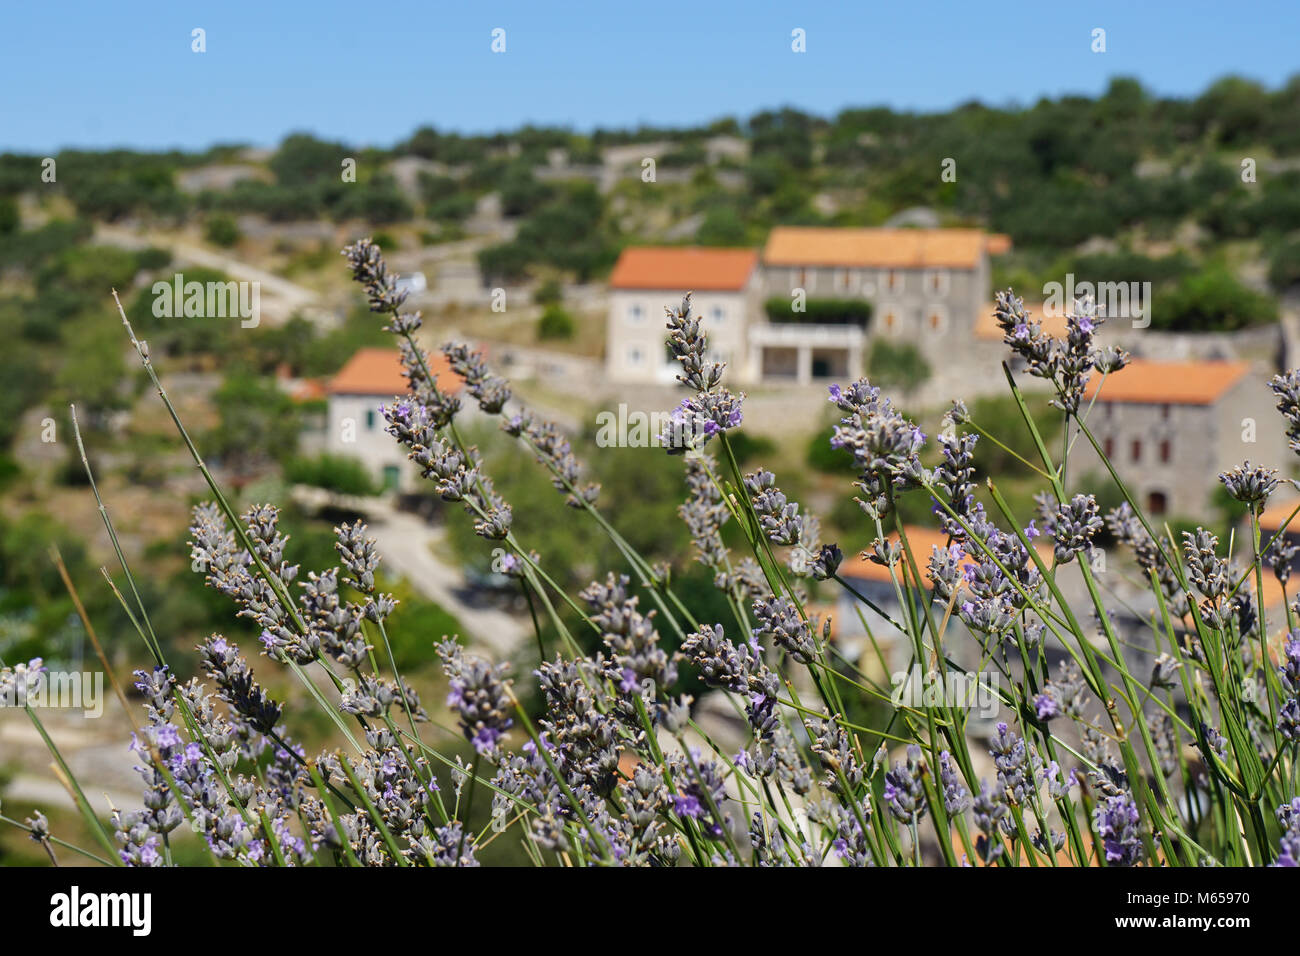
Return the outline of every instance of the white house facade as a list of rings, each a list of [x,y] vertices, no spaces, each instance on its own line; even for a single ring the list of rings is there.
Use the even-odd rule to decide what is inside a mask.
[[[415,466],[407,460],[405,449],[385,431],[386,424],[379,407],[408,392],[407,381],[403,373],[397,349],[363,348],[353,355],[328,385],[325,449],[330,455],[356,458],[369,470],[373,479],[387,490],[404,493],[416,490],[421,479]],[[457,392],[461,383],[447,367],[445,358],[437,353],[428,356],[441,388]]]
[[[692,292],[692,311],[700,318],[714,359],[728,363],[734,375],[746,379],[748,354],[748,326],[756,312],[759,287],[757,271],[758,256],[755,250],[687,247],[636,247],[625,250],[611,273],[606,361],[611,380],[636,383],[672,383],[679,369],[666,348],[665,307],[676,307],[686,292]]]

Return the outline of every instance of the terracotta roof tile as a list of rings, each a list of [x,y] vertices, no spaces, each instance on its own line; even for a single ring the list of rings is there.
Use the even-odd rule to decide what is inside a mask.
[[[399,350],[373,347],[359,349],[328,384],[329,394],[350,394],[384,396],[389,397],[405,393],[409,387],[403,373]],[[452,371],[446,358],[439,351],[428,355],[430,371],[438,377],[439,386],[445,391],[456,393],[464,382]]]
[[[1194,361],[1162,362],[1135,359],[1130,365],[1106,377],[1105,384],[1097,395],[1101,376],[1094,372],[1085,389],[1085,396],[1090,400],[1096,393],[1098,402],[1157,404],[1212,405],[1250,372],[1250,362]]]
[[[1293,497],[1284,497],[1279,491],[1261,514],[1259,518],[1261,529],[1274,533],[1286,523],[1287,534],[1300,534],[1300,513],[1295,518],[1291,517],[1300,505],[1300,501]]]
[[[926,568],[933,547],[945,548],[948,544],[948,537],[939,530],[921,526],[907,525],[905,529],[909,547],[925,579],[926,587],[931,586],[930,578]],[[841,572],[844,576],[863,580],[890,582],[891,578],[889,569],[862,556],[861,552],[855,556],[846,556]],[[1039,541],[1034,547],[1050,567],[1052,560],[1052,547]],[[901,582],[906,566],[906,559],[897,571]],[[898,533],[891,533],[888,538],[892,543],[898,540]],[[973,563],[969,558],[963,557],[962,566]]]
[[[976,268],[982,254],[994,248],[1005,250],[1009,242],[1005,237],[995,240],[980,229],[894,229],[795,227],[777,227],[771,231],[763,255],[764,263],[777,266],[874,267],[881,268]]]
[[[1039,321],[1045,333],[1058,338],[1064,338],[1067,333],[1067,323],[1064,315],[1045,314],[1041,303],[1024,302],[1024,307],[1030,319]],[[1000,342],[1005,336],[994,318],[995,303],[989,302],[981,307],[976,317],[973,331],[975,337]]]
[[[639,289],[670,290],[684,293],[688,291],[739,291],[747,284],[757,264],[757,250],[734,248],[676,247],[646,247],[630,247],[623,251],[610,276],[609,287],[617,289]]]
[[[301,379],[292,385],[289,393],[291,398],[300,402],[308,402],[317,401],[327,397],[327,384],[324,380],[317,378]]]
[[[1010,236],[1002,233],[994,233],[987,236],[987,251],[989,255],[1001,255],[1010,251],[1012,247],[1012,240]]]

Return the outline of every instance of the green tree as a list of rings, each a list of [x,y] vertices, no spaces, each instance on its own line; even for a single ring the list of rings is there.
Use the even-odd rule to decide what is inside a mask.
[[[17,203],[12,197],[0,195],[0,235],[7,235],[17,232],[21,223],[20,215]]]
[[[237,475],[249,475],[272,462],[293,456],[300,428],[296,407],[290,398],[271,380],[239,368],[229,374],[213,397],[219,416],[219,424],[208,434],[206,448],[228,469]]]
[[[745,224],[734,207],[727,205],[713,207],[706,214],[696,234],[696,242],[702,245],[713,246],[735,246],[743,244],[746,238]]]
[[[527,246],[517,241],[509,241],[481,249],[477,255],[479,268],[485,283],[510,282],[521,280],[526,276],[528,267],[534,261],[534,257]]]
[[[1276,247],[1271,255],[1269,267],[1269,281],[1273,289],[1281,293],[1300,283],[1300,240],[1291,240]]]
[[[126,367],[120,323],[105,322],[105,315],[87,315],[62,327],[61,359],[55,379],[61,406],[76,403],[81,421],[91,429],[103,429],[105,414],[128,406],[129,393],[126,388]]]
[[[136,253],[114,246],[84,245],[64,250],[37,273],[37,284],[46,287],[57,284],[77,293],[110,305],[109,297],[113,289],[125,290],[139,270],[139,257]]]
[[[554,196],[554,190],[550,185],[537,181],[530,166],[517,164],[509,167],[502,178],[500,188],[501,205],[503,214],[510,217],[525,216],[535,211]]]
[[[930,378],[931,368],[918,348],[912,343],[893,343],[886,339],[877,339],[870,349],[867,362],[868,377],[876,385],[888,388],[898,388],[905,394],[909,394]]]
[[[342,169],[342,160],[356,157],[345,144],[320,140],[310,134],[296,133],[285,137],[269,164],[279,184],[297,186],[325,180],[338,180]]]
[[[1231,331],[1275,321],[1277,317],[1277,303],[1270,297],[1246,287],[1224,266],[1215,265],[1185,278],[1152,302],[1152,326],[1161,329],[1192,332],[1217,331]]]
[[[235,245],[241,239],[241,233],[234,218],[228,214],[218,213],[209,217],[205,225],[205,238],[215,245],[227,248]]]

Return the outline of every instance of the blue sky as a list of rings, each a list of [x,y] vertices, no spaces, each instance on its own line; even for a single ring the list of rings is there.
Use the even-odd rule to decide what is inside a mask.
[[[277,143],[287,132],[303,130],[361,145],[390,145],[424,123],[468,133],[510,129],[527,122],[573,126],[687,125],[787,104],[828,115],[846,106],[882,104],[920,110],[944,109],[973,98],[999,106],[1072,92],[1098,94],[1112,75],[1134,75],[1159,95],[1194,95],[1219,75],[1240,73],[1275,87],[1299,69],[1300,3],[1139,0],[1082,4],[1059,2],[788,2],[684,0],[577,2],[335,2],[331,0],[108,2],[104,0],[5,0],[0,6],[0,149],[42,153],[65,147],[197,148],[220,142]],[[1096,26],[1106,29],[1107,53],[1092,53],[1089,34]],[[191,29],[206,29],[207,53],[191,53]],[[491,30],[506,29],[506,53],[491,53]],[[791,30],[806,30],[807,53],[791,52]]]

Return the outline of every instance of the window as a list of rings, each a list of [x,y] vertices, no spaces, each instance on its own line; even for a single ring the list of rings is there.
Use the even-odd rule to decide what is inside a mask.
[[[1112,459],[1114,455],[1115,445],[1113,437],[1105,437],[1103,443],[1103,451],[1107,459]]]
[[[1159,459],[1161,463],[1169,463],[1172,456],[1170,439],[1163,439],[1159,445]]]
[[[927,274],[926,281],[926,286],[928,291],[934,295],[943,296],[947,296],[949,289],[949,274],[944,270],[932,270]]]
[[[903,288],[903,274],[897,270],[889,270],[886,274],[885,285],[889,292],[894,293],[900,292]]]
[[[385,490],[395,490],[399,487],[400,481],[400,468],[396,465],[385,465],[383,468],[383,486]]]
[[[926,315],[926,325],[929,331],[939,333],[945,331],[947,327],[947,317],[946,310],[943,306],[935,304],[930,306],[927,310]]]
[[[1168,404],[1163,404],[1161,407],[1161,418],[1164,420],[1168,420],[1170,418],[1171,410],[1171,406]]]
[[[1160,515],[1165,513],[1168,505],[1166,494],[1162,491],[1151,491],[1147,497],[1147,510],[1150,515]]]
[[[369,408],[366,413],[366,426],[367,430],[372,431],[375,429],[376,415],[375,410]]]
[[[633,303],[628,308],[628,317],[633,322],[640,322],[644,316],[644,311],[640,304]]]
[[[884,328],[887,333],[892,334],[897,331],[899,322],[897,312],[894,307],[888,307],[883,315],[883,322]]]
[[[848,269],[842,269],[838,271],[837,283],[838,287],[841,291],[851,291],[854,284],[854,273]]]
[[[629,348],[627,353],[628,363],[631,365],[641,365],[643,358],[643,353],[639,347],[634,346]]]
[[[715,323],[722,323],[725,318],[725,310],[720,306],[713,306],[710,312],[711,317]]]
[[[1131,444],[1131,460],[1135,463],[1140,461],[1142,452],[1142,443],[1140,439],[1134,439]]]
[[[793,284],[797,287],[807,289],[808,281],[808,273],[806,268],[798,268],[793,271]]]

